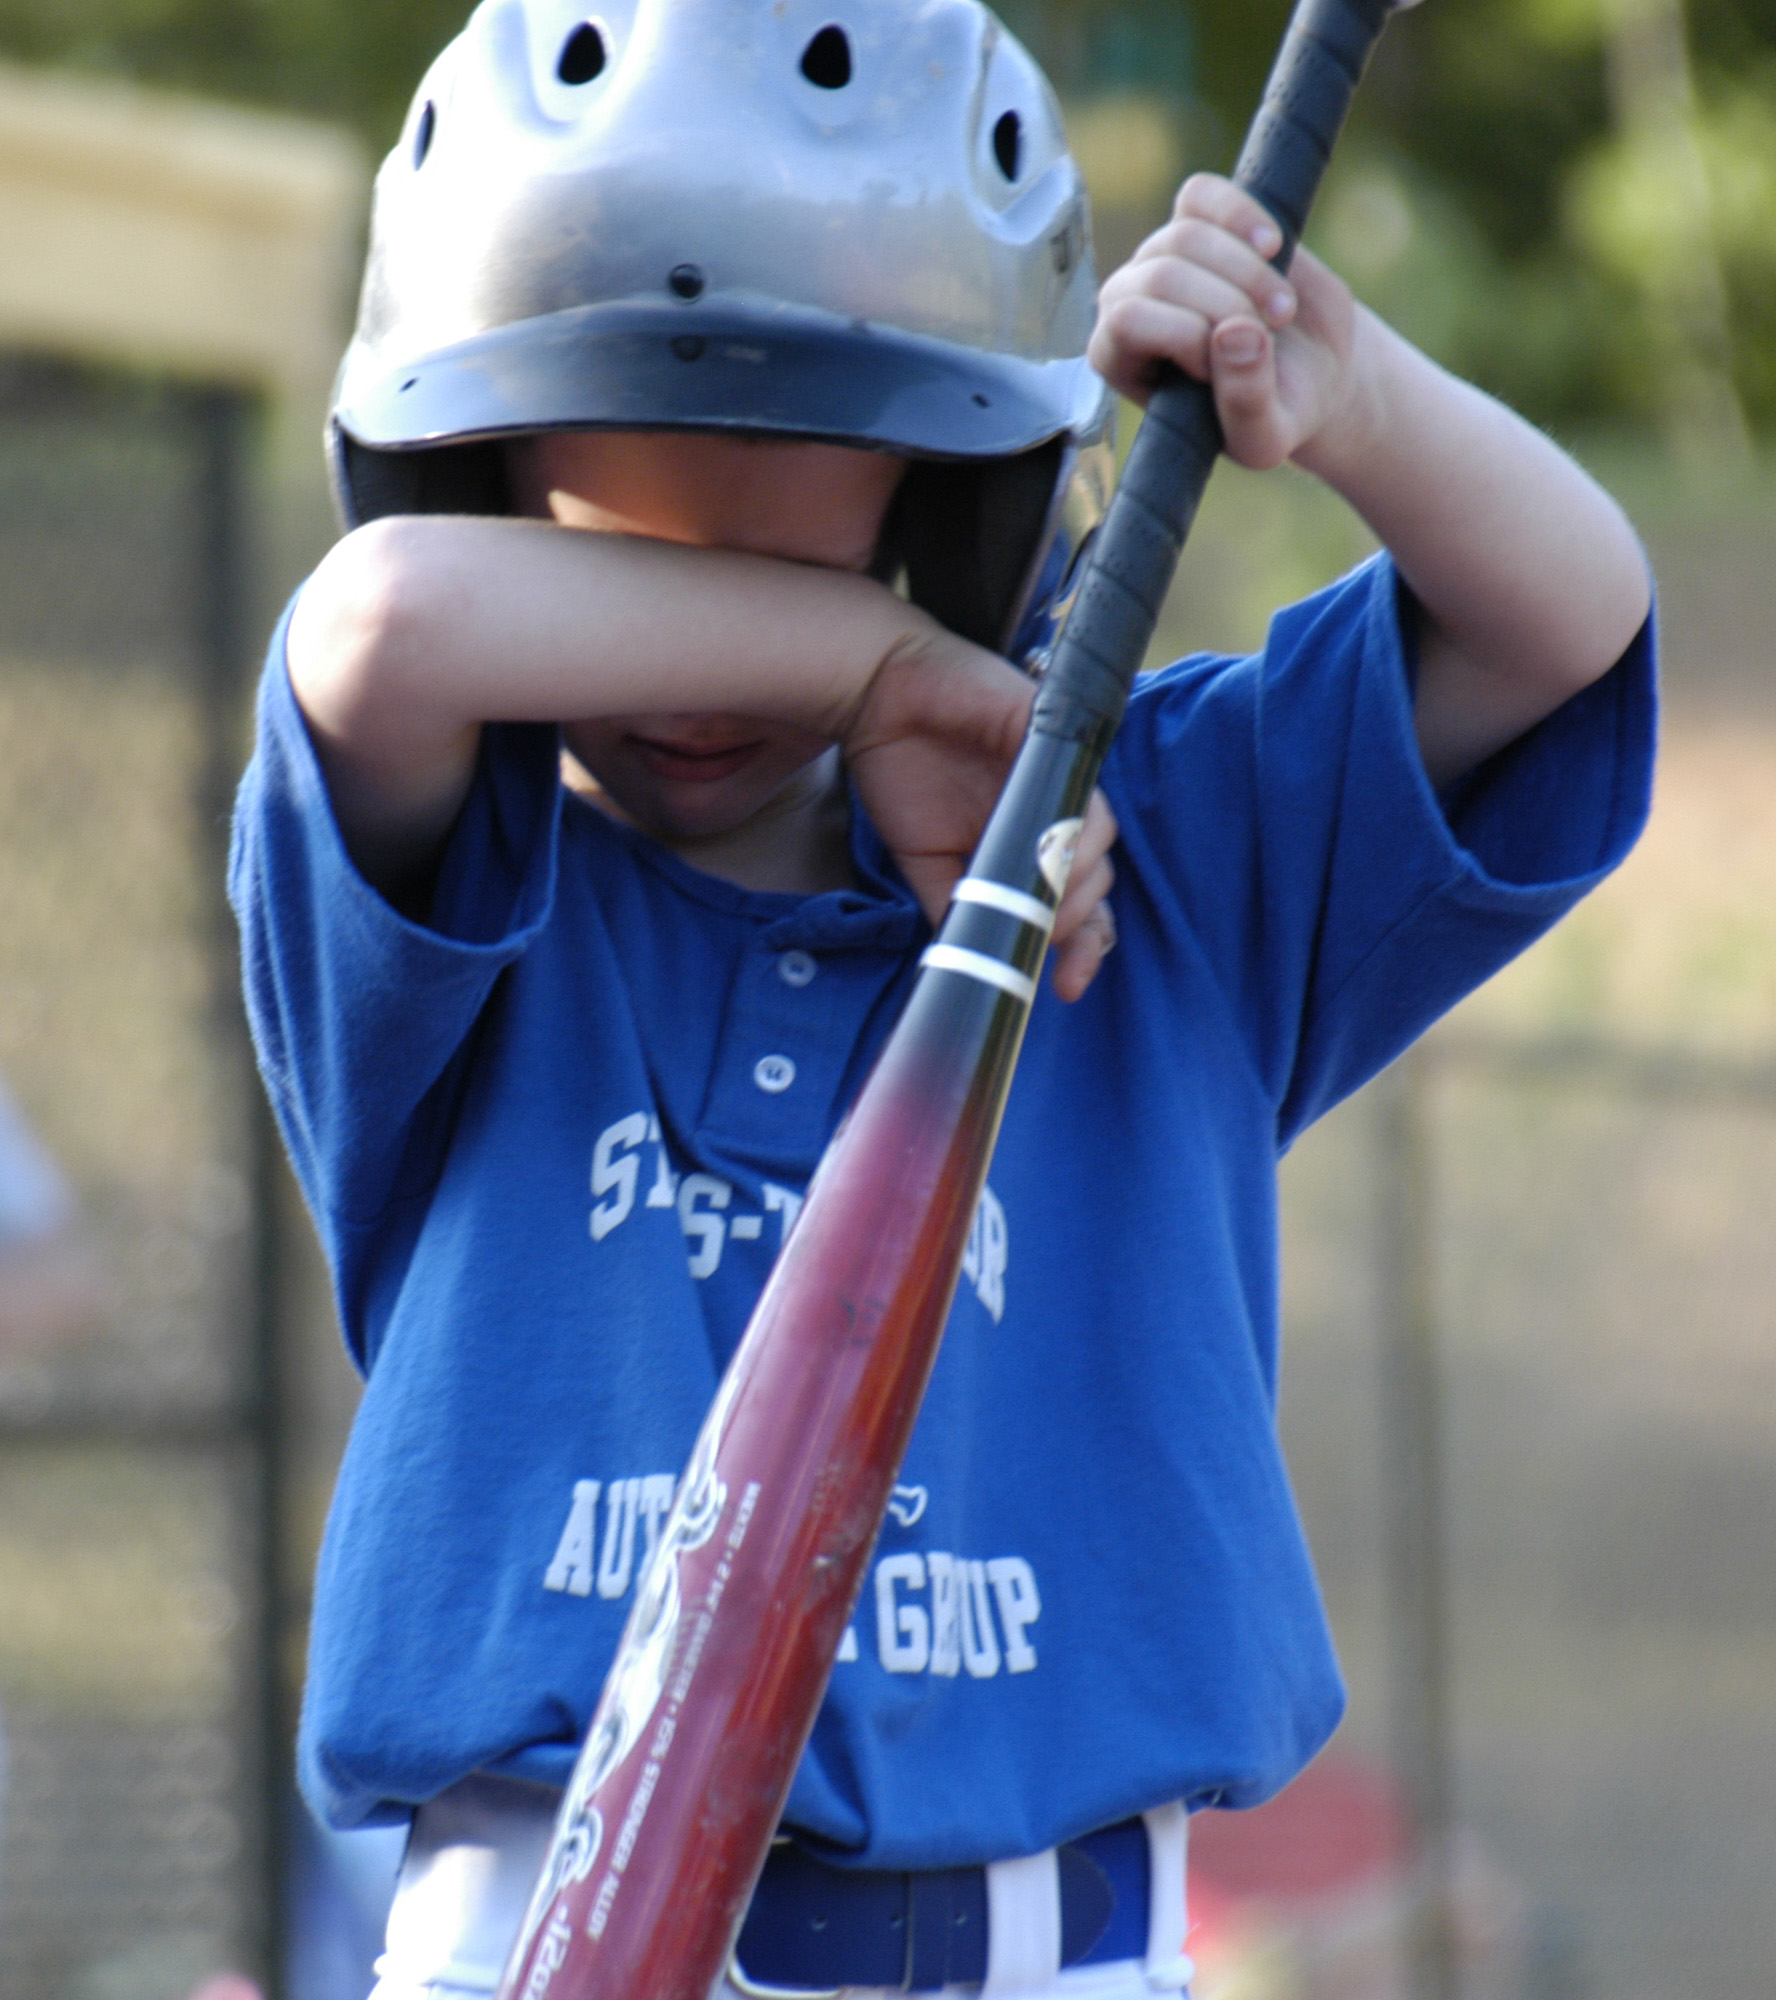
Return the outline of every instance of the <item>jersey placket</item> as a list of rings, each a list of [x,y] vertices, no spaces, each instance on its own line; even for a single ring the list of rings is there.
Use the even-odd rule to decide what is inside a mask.
[[[805,1177],[818,1157],[842,1105],[839,1101],[861,1026],[896,965],[887,951],[858,950],[858,939],[847,935],[842,949],[821,951],[819,935],[804,921],[767,925],[748,947],[734,978],[699,1136],[701,1151],[726,1159],[772,1165]]]

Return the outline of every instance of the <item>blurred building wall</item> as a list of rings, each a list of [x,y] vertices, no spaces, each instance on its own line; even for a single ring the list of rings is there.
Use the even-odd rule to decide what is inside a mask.
[[[363,149],[352,135],[331,127],[146,90],[0,65],[0,345],[242,391],[261,402],[270,421],[258,506],[267,589],[287,584],[311,558],[326,531],[326,505],[318,438],[356,284],[368,174]]]

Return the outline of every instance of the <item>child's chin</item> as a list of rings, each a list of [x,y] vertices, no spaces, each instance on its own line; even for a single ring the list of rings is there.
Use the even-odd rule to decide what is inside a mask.
[[[651,810],[637,816],[641,829],[663,844],[675,845],[720,839],[739,830],[754,814],[756,803],[697,798],[686,802],[674,800],[652,802]]]

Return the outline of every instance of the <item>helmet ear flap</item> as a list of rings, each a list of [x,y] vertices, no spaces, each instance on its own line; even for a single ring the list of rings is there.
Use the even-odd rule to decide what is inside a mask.
[[[328,426],[327,453],[334,501],[341,523],[348,531],[384,515],[426,513],[492,516],[510,514],[513,504],[503,445],[497,441],[481,441],[416,450],[386,451],[359,444],[335,420]]]
[[[905,569],[909,597],[951,631],[979,645],[998,650],[1010,643],[1031,583],[1032,554],[1044,548],[1066,441],[1058,437],[1013,457],[982,462],[915,461],[898,489],[883,541],[888,558]]]

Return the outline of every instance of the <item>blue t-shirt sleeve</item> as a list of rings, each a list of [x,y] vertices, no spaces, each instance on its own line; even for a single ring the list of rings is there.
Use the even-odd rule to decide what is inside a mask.
[[[1438,798],[1417,753],[1400,579],[1385,555],[1274,619],[1263,653],[1246,660],[1188,659],[1139,685],[1106,777],[1132,875],[1124,908],[1134,920],[1182,930],[1235,1022],[1277,1112],[1280,1143],[1368,1078],[1449,1007],[1541,934],[1627,854],[1649,810],[1656,708],[1652,621],[1608,674]]]
[[[485,729],[476,776],[441,863],[428,925],[403,917],[358,873],[346,851],[284,661],[288,612],[274,636],[259,694],[255,751],[238,790],[228,888],[240,927],[246,1003],[265,1080],[305,1193],[335,1253],[343,1236],[432,1184],[448,1130],[460,1057],[497,982],[545,923],[553,895],[558,831],[557,735],[551,728],[499,724]]]

